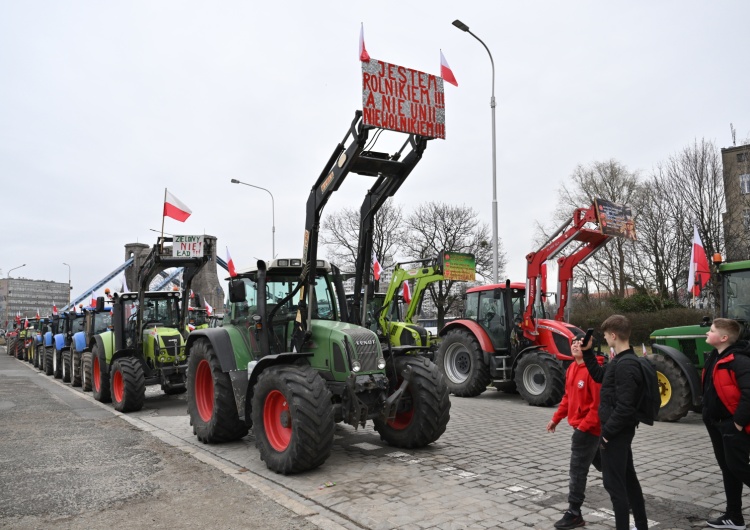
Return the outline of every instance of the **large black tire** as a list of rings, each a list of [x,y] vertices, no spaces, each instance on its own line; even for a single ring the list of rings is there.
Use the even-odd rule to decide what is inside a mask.
[[[332,448],[335,426],[331,394],[322,378],[313,367],[301,365],[280,365],[267,368],[260,375],[255,386],[252,401],[252,412],[253,432],[261,458],[273,472],[285,474],[301,472],[319,467],[329,456]]]
[[[435,357],[435,363],[445,378],[445,381],[450,392],[459,397],[472,397],[477,396],[484,392],[491,380],[489,369],[483,359],[483,354],[478,341],[472,333],[463,329],[450,330],[441,343]]]
[[[111,364],[110,375],[111,399],[115,409],[120,412],[134,412],[142,409],[145,399],[145,388],[146,390],[145,377],[141,363],[138,359],[131,357],[124,357],[116,360]]]
[[[202,443],[219,443],[237,440],[248,434],[248,427],[239,417],[229,374],[222,371],[220,363],[209,341],[199,340],[191,345],[188,358],[187,379],[187,393],[188,411],[194,434]]]
[[[43,370],[45,374],[49,376],[53,375],[53,357],[54,353],[53,348],[45,348],[45,352],[43,366]]]
[[[70,382],[73,387],[78,387],[82,386],[82,369],[81,354],[72,347],[69,351],[70,363]]]
[[[94,344],[91,352],[92,363],[91,367],[92,393],[95,400],[104,403],[109,403],[111,400],[110,379],[109,375],[105,372],[106,362],[103,350],[101,352],[98,344]]]
[[[388,370],[391,394],[401,385],[403,379],[402,374],[407,367],[411,367],[411,379],[401,400],[394,418],[375,418],[374,427],[384,441],[393,446],[403,448],[416,448],[423,447],[435,441],[445,432],[450,416],[450,401],[448,388],[442,375],[435,364],[426,358],[401,356],[395,359],[395,373],[393,373],[393,365],[389,363]]]
[[[545,352],[533,351],[524,355],[518,362],[514,378],[518,392],[529,405],[538,406],[552,406],[560,402],[563,396],[565,388],[565,373],[561,364],[556,358]]]
[[[53,375],[55,379],[62,379],[62,361],[61,352],[58,352],[56,348],[49,348],[53,350],[52,365]]]
[[[62,382],[67,383],[71,382],[71,379],[70,350],[65,351],[61,352],[62,362]]]
[[[14,356],[15,354],[15,349],[17,341],[17,338],[13,337],[9,339],[8,338],[6,353],[10,356]]]
[[[81,366],[81,385],[83,391],[87,392],[92,390],[92,353],[89,351],[85,351],[82,353]]]
[[[692,407],[692,395],[687,377],[675,361],[666,356],[656,354],[647,356],[654,366],[657,372],[657,378],[661,399],[661,407],[657,416],[657,421],[675,422],[687,415]]]

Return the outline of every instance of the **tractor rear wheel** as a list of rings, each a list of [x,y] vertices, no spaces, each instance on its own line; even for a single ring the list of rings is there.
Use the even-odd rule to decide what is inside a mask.
[[[661,398],[661,405],[657,417],[657,421],[675,422],[687,415],[692,405],[692,397],[687,377],[675,361],[665,355],[647,355],[648,359],[653,363],[657,373],[657,380]]]
[[[87,392],[92,390],[92,355],[90,351],[85,351],[82,353],[81,368],[81,385],[83,391]]]
[[[10,355],[14,355],[15,351],[15,345],[17,341],[18,340],[14,337],[8,340],[6,353],[10,356]]]
[[[545,352],[533,351],[523,356],[518,362],[514,379],[519,393],[529,405],[538,406],[551,406],[560,402],[563,396],[565,388],[565,373],[560,362],[551,355]]]
[[[248,434],[248,428],[239,417],[229,374],[222,371],[221,366],[212,346],[208,340],[199,340],[191,346],[188,358],[187,381],[187,393],[188,411],[194,434],[202,443],[216,443],[237,440]]]
[[[142,366],[138,359],[131,357],[123,357],[116,360],[112,363],[110,373],[111,399],[115,410],[125,413],[137,411],[142,409],[145,398],[145,378]]]
[[[62,379],[62,359],[60,353],[56,349],[50,348],[53,354],[52,357],[52,364],[53,374],[54,378],[58,379]]]
[[[423,357],[409,357],[403,356],[395,359],[395,373],[393,373],[393,365],[389,363],[388,373],[391,394],[402,384],[404,370],[411,368],[411,379],[398,405],[394,418],[374,418],[374,427],[384,441],[393,446],[403,448],[416,448],[423,447],[435,441],[445,432],[450,416],[450,405],[449,393],[445,380],[435,364]]]
[[[71,371],[70,360],[70,350],[65,350],[67,351],[61,352],[62,362],[62,382],[67,383],[71,382],[71,374],[70,369]]]
[[[107,403],[111,401],[110,379],[105,371],[106,362],[104,358],[103,352],[101,352],[98,344],[94,344],[91,353],[92,361],[91,368],[92,390],[93,396],[98,402]]]
[[[82,369],[81,354],[75,350],[71,347],[69,352],[70,362],[70,378],[71,386],[76,387],[82,386]]]
[[[450,330],[441,343],[435,357],[435,363],[443,374],[449,391],[458,397],[474,397],[485,391],[491,380],[488,366],[484,362],[481,348],[475,336],[468,331],[460,329]]]
[[[323,464],[330,454],[333,442],[335,426],[331,394],[322,378],[313,367],[302,365],[276,365],[268,368],[261,373],[255,386],[252,401],[252,413],[253,431],[261,458],[272,471],[283,474],[296,473],[316,468]]]
[[[45,348],[43,367],[43,370],[46,375],[50,376],[54,374],[53,365],[53,357],[54,353],[53,348]]]

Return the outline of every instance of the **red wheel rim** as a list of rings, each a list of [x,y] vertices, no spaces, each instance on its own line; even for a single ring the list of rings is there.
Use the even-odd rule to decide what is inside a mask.
[[[101,383],[100,379],[101,377],[98,357],[94,357],[92,364],[92,372],[94,387],[97,392],[100,390],[100,383]]]
[[[195,383],[195,400],[199,415],[204,422],[209,422],[213,416],[214,404],[214,385],[210,365],[207,360],[201,360],[196,370]]]
[[[280,452],[284,451],[289,445],[292,436],[291,421],[288,422],[289,427],[282,425],[282,414],[290,420],[288,403],[284,395],[279,390],[272,390],[266,397],[264,404],[263,417],[263,421],[267,438],[273,449]]]
[[[120,403],[122,401],[124,393],[124,386],[122,374],[120,370],[116,370],[113,375],[112,388],[114,397],[116,402]]]

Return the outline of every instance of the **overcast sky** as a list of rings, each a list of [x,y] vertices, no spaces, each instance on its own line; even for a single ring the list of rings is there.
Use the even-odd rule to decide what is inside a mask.
[[[357,51],[361,22],[368,51],[373,58],[438,75],[441,48],[460,86],[446,85],[446,139],[430,141],[424,156],[394,199],[406,209],[427,200],[470,206],[488,226],[492,221],[491,65],[486,50],[471,36],[450,25],[458,17],[487,44],[496,63],[498,230],[508,256],[507,274],[516,282],[525,278],[525,255],[533,249],[534,222],[549,223],[559,187],[578,165],[614,158],[646,176],[661,162],[698,138],[731,147],[730,122],[736,127],[738,140],[750,137],[750,70],[747,63],[750,4],[746,0],[684,1],[351,2],[143,1],[0,1],[0,223],[2,275],[25,262],[12,276],[66,282],[71,265],[74,298],[123,262],[125,242],[155,243],[166,187],[194,212],[185,224],[167,218],[167,233],[217,235],[221,258],[227,245],[238,268],[271,254],[271,200],[266,192],[229,183],[232,177],[269,189],[275,198],[276,252],[280,257],[301,255],[306,202],[310,188],[361,105],[361,69]],[[359,206],[372,179],[352,174],[332,198],[323,214]],[[400,146],[406,135],[389,133]]]

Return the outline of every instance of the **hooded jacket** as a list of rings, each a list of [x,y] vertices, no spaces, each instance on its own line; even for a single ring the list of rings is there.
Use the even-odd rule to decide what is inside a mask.
[[[599,413],[602,437],[609,440],[615,437],[623,430],[637,425],[636,414],[637,406],[643,383],[641,369],[638,363],[628,362],[619,362],[625,354],[635,354],[630,348],[619,353],[604,366],[600,366],[592,350],[584,350],[583,355],[585,364],[594,381],[601,383]]]
[[[750,352],[748,342],[740,341],[730,346],[720,353],[715,349],[708,355],[703,372],[703,418],[706,423],[714,423],[731,418],[738,425],[745,427],[746,432],[750,432]]]
[[[595,436],[600,436],[601,426],[598,413],[599,397],[601,385],[593,380],[584,363],[579,364],[574,361],[567,369],[566,374],[565,393],[552,419],[556,425],[566,416],[569,423],[572,427]]]

